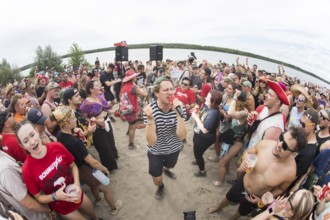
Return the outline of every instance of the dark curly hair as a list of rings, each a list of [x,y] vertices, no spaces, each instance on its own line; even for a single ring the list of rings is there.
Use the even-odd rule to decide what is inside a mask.
[[[297,144],[295,148],[297,152],[299,152],[307,145],[306,134],[303,128],[299,127],[292,127],[288,130],[291,131],[291,135],[297,142]]]

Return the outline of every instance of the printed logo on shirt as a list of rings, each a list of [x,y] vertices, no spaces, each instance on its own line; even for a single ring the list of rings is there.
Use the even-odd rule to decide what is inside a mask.
[[[177,94],[179,97],[183,97],[182,96],[186,98],[188,98],[188,95],[180,92],[177,92]]]
[[[39,179],[42,180],[46,177],[47,177],[48,174],[56,168],[57,169],[59,164],[62,160],[62,156],[58,157],[56,157],[56,159],[46,170],[41,173],[41,175],[39,175]]]

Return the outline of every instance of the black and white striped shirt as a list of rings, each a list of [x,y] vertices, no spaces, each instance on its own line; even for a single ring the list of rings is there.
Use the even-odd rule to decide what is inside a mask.
[[[182,143],[176,134],[177,124],[177,118],[176,113],[172,108],[169,112],[165,113],[157,106],[157,101],[153,101],[150,105],[153,111],[154,119],[156,128],[157,140],[155,146],[149,146],[149,152],[155,155],[161,155],[170,154],[179,151],[182,147]],[[145,125],[147,122],[147,118],[144,113],[143,117]]]

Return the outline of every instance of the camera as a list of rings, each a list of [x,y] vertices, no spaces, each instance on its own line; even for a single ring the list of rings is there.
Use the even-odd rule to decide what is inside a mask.
[[[191,52],[189,56],[188,54],[188,61],[191,65],[194,61],[195,60],[198,58],[196,57],[194,52]]]

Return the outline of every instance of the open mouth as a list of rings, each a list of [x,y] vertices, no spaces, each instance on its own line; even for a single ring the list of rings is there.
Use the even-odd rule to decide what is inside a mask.
[[[31,149],[36,150],[37,150],[39,145],[38,143],[36,146]]]

